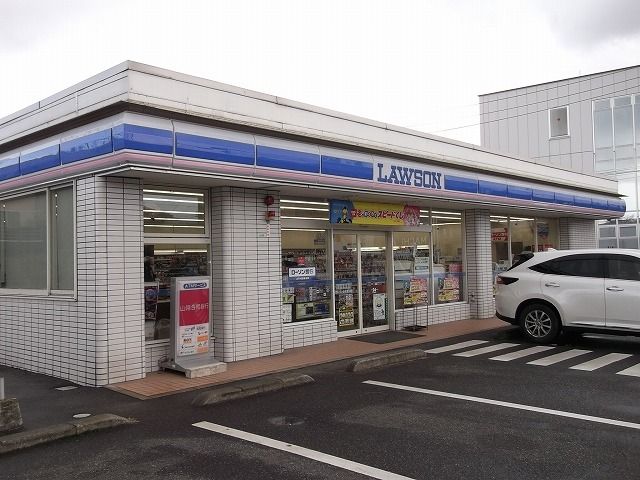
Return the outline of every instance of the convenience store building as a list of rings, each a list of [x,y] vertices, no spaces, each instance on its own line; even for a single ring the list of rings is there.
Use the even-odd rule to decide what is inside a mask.
[[[0,120],[0,364],[64,378],[80,384],[97,386],[145,377],[170,356],[170,278],[204,276],[212,279],[210,355],[223,362],[280,354],[284,349],[334,341],[339,337],[493,315],[493,279],[520,251],[596,246],[594,219],[617,218],[626,211],[614,181],[594,175],[579,174],[486,150],[479,147],[137,63],[126,62]]]

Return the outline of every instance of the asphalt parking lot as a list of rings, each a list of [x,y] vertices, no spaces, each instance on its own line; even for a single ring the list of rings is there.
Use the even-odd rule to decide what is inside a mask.
[[[537,352],[510,328],[436,342],[423,346],[429,353],[427,359],[365,373],[347,373],[340,363],[303,369],[317,380],[315,384],[210,407],[192,407],[193,393],[144,402],[112,398],[111,413],[136,416],[140,423],[10,454],[1,459],[6,478],[141,478],[276,478],[280,479],[371,478],[501,478],[540,479],[639,478],[640,466],[635,459],[640,439],[640,410],[637,406],[640,376],[619,373],[640,364],[640,340],[632,338],[584,338]]]

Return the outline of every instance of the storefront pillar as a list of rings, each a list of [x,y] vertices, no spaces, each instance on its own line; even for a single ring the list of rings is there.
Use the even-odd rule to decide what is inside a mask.
[[[594,220],[574,218],[559,218],[559,247],[561,250],[587,248],[597,248],[596,228]]]
[[[78,303],[78,319],[83,318],[85,324],[78,328],[79,337],[83,344],[79,349],[86,348],[86,355],[95,355],[90,364],[95,368],[95,377],[88,383],[99,386],[144,377],[144,364],[143,253],[142,188],[140,180],[115,177],[91,177],[77,181]]]
[[[282,286],[280,221],[279,214],[279,193],[271,191],[228,187],[211,188],[211,238],[213,290],[212,296],[213,312],[213,334],[215,338],[215,354],[218,359],[228,362],[282,353],[281,290]],[[272,212],[273,217],[268,220],[268,212]]]
[[[468,293],[471,318],[489,318],[494,315],[492,263],[491,248],[491,227],[489,210],[465,210],[466,250]]]

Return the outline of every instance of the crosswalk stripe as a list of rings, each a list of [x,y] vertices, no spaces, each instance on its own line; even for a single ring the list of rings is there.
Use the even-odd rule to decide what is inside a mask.
[[[554,349],[556,347],[544,346],[534,346],[526,349],[490,358],[490,360],[502,361],[504,362],[513,360],[521,358],[542,352]]]
[[[636,376],[640,376],[640,364],[638,364],[623,370],[619,372],[616,373],[620,375]]]
[[[547,366],[582,355],[592,352],[588,350],[573,349],[568,351],[563,352],[536,360],[529,362],[527,364],[542,366]]]
[[[580,364],[570,367],[570,369],[573,369],[585,371],[592,371],[610,364],[627,358],[633,356],[629,354],[612,353],[603,356]]]
[[[468,357],[489,353],[500,350],[517,346],[520,345],[513,343],[500,343],[502,344],[493,345],[455,354],[453,356]]]
[[[486,343],[489,341],[481,340],[471,340],[467,341],[428,350],[424,351],[427,353],[434,353],[432,354],[442,353],[455,350],[459,350],[464,348]]]

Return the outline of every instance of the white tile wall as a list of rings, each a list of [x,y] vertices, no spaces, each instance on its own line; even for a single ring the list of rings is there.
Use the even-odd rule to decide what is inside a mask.
[[[58,377],[83,385],[98,386],[142,377],[144,373],[142,210],[141,186],[138,179],[91,177],[77,181],[77,199],[77,300],[54,298],[0,297],[0,364]]]
[[[559,248],[563,250],[568,249],[593,248],[597,248],[596,227],[594,220],[571,218],[559,218]]]
[[[406,327],[416,325],[425,326],[472,318],[469,303],[465,302],[436,305],[431,305],[426,308],[424,307],[402,309],[395,312],[395,322],[392,321],[391,329],[401,330]]]
[[[299,322],[283,324],[283,348],[286,349],[311,345],[335,341],[337,340],[337,329],[335,319],[322,319],[305,322]]]
[[[468,296],[471,318],[491,318],[495,312],[493,305],[493,281],[492,268],[490,210],[465,210],[466,249]]]
[[[278,192],[230,187],[220,187],[211,189],[212,259],[213,287],[213,330],[216,356],[223,361],[228,362],[282,353],[283,348],[281,314],[281,246]],[[264,200],[270,194],[276,202],[268,208],[276,213],[276,217],[269,223],[265,221],[267,209]]]

